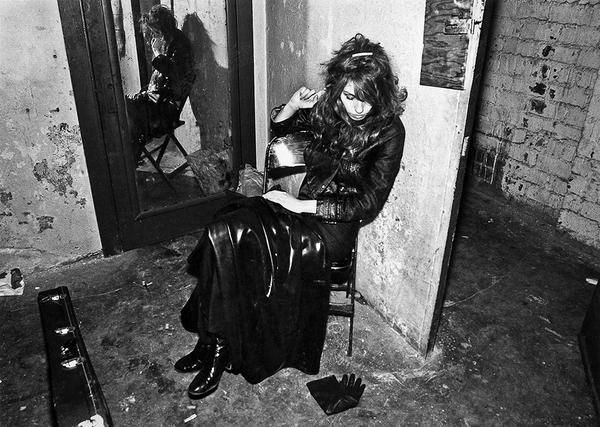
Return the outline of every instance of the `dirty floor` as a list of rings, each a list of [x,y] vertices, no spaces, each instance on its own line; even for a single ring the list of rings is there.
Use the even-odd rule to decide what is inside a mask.
[[[582,366],[576,337],[595,286],[586,283],[586,277],[600,277],[599,255],[555,231],[547,224],[485,188],[473,187],[464,198],[437,344],[430,358],[423,360],[367,306],[358,306],[353,357],[345,357],[347,320],[331,319],[320,375],[313,377],[287,369],[253,387],[238,376],[225,374],[217,392],[201,401],[191,401],[184,391],[194,375],[175,373],[171,364],[193,347],[193,337],[179,326],[178,312],[193,287],[193,279],[185,274],[185,259],[196,240],[191,236],[107,258],[90,259],[27,275],[24,296],[0,298],[0,426],[47,426],[51,423],[45,351],[36,297],[39,291],[68,285],[84,339],[116,426],[241,425],[300,425],[304,426],[335,425],[550,425],[555,426],[596,425],[596,416]],[[350,372],[360,375],[367,387],[358,407],[327,418],[304,386],[308,381],[332,374],[339,375]]]

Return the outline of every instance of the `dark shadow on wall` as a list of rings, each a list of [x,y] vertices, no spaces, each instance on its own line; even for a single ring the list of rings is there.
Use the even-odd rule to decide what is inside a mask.
[[[215,59],[213,51],[214,44],[197,14],[193,13],[186,16],[182,26],[182,30],[190,40],[194,57],[194,70],[196,74],[196,80],[191,92],[189,99],[192,111],[196,119],[196,123],[200,131],[202,149],[222,150],[231,147],[231,125],[230,102],[229,70],[220,66]]]

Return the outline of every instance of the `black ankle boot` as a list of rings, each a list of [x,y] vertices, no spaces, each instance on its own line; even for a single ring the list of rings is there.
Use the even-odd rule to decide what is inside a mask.
[[[174,365],[175,370],[184,373],[198,371],[211,360],[208,359],[212,356],[214,349],[214,344],[205,344],[198,341],[194,349],[188,354],[179,359]]]
[[[204,365],[188,387],[188,394],[191,399],[200,399],[209,395],[217,389],[222,375],[229,362],[228,351],[225,340],[216,337],[213,356],[207,359],[207,363]]]

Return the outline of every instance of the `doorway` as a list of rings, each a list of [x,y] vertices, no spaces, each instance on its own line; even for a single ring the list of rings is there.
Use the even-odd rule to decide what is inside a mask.
[[[251,3],[232,0],[190,2],[174,0],[164,4],[172,13],[184,37],[188,39],[191,51],[193,79],[185,96],[176,105],[178,114],[159,132],[133,132],[130,100],[150,89],[154,77],[152,41],[139,21],[154,6],[161,2],[154,0],[112,0],[71,2],[58,0],[68,60],[103,250],[107,255],[168,239],[198,230],[225,204],[239,196],[235,192],[239,168],[247,163],[255,165],[252,27]]]

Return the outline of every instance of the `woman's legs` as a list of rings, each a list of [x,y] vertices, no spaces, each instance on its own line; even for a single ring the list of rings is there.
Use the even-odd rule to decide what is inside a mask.
[[[323,241],[327,249],[327,255],[330,262],[344,262],[348,260],[351,255],[359,228],[360,223],[356,222],[324,223],[317,220],[315,225],[320,234]]]
[[[132,97],[127,96],[126,101],[130,141],[132,147],[134,164],[137,164],[141,153],[140,144],[143,144],[143,139],[149,135],[149,116],[148,101],[141,94],[137,94]]]
[[[225,340],[213,334],[208,331],[208,305],[211,299],[212,282],[215,278],[215,267],[214,254],[205,231],[200,237],[199,242],[188,258],[188,273],[196,277],[198,281],[194,290],[181,312],[181,320],[185,329],[198,334],[198,340],[194,349],[175,363],[175,369],[180,372],[190,372],[199,371],[188,388],[188,393],[191,398],[198,399],[205,397],[216,390],[223,372],[229,363],[229,357]]]

